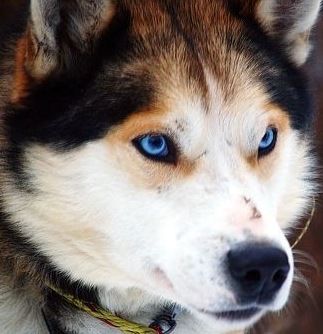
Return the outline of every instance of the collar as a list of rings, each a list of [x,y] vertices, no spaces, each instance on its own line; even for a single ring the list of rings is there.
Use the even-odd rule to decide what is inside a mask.
[[[293,244],[292,244],[291,248],[294,249],[299,243],[302,239],[306,233],[311,223],[315,213],[316,207],[316,200],[314,196],[312,200],[313,201],[312,206],[311,212],[309,217],[307,221],[301,231],[301,232]]]
[[[85,302],[52,286],[49,287],[49,288],[72,305],[80,310],[101,321],[107,325],[113,327],[118,328],[121,332],[129,334],[171,334],[176,326],[176,317],[180,312],[179,307],[175,304],[171,304],[163,309],[163,310],[154,320],[149,326],[142,325],[123,318],[97,305]],[[52,330],[53,326],[51,322],[46,316],[45,312],[43,312],[43,316],[47,325],[50,334],[56,333]]]

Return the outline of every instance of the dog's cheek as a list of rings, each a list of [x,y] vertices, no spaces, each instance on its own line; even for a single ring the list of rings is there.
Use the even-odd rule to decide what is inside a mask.
[[[296,130],[290,130],[285,136],[283,144],[280,149],[279,157],[275,163],[275,170],[271,177],[265,183],[265,187],[269,188],[273,200],[277,209],[277,220],[280,227],[284,230],[294,225],[305,213],[309,211],[313,202],[313,198],[315,190],[315,160],[312,154],[309,154],[311,145],[308,139],[303,137]]]

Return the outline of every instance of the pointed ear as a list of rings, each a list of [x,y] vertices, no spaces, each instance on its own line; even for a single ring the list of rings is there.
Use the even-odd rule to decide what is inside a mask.
[[[319,13],[320,5],[321,0],[259,0],[258,4],[256,7],[256,15],[257,19],[266,31],[272,36],[280,40],[286,48],[287,53],[292,61],[298,66],[302,65],[306,60],[308,56],[310,48],[309,37],[311,28],[315,23]]]
[[[286,52],[295,65],[300,66],[305,62],[308,56],[310,49],[309,37],[311,29],[315,23],[319,13],[320,5],[321,0],[238,0],[234,0],[237,5],[239,10],[242,15],[255,17],[267,33],[285,47]]]
[[[30,9],[30,19],[28,29],[18,48],[20,47],[20,54],[23,54],[24,66],[31,78],[38,80],[45,78],[53,72],[61,71],[76,63],[82,56],[91,52],[99,35],[106,27],[114,14],[114,10],[110,0],[31,0]]]

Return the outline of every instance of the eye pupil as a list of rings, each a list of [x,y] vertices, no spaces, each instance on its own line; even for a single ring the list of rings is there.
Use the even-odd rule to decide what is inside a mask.
[[[271,152],[274,148],[276,143],[277,137],[277,131],[276,129],[272,127],[268,127],[265,134],[264,135],[259,144],[258,151],[259,155],[265,155]]]
[[[157,152],[164,149],[165,144],[166,146],[165,140],[163,137],[159,136],[150,136],[147,138],[147,142],[146,145],[153,151],[157,151]]]

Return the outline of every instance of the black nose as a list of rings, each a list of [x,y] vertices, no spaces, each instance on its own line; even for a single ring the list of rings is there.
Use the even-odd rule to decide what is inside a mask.
[[[286,253],[277,248],[266,246],[248,244],[228,252],[228,260],[229,270],[238,299],[242,303],[252,303],[256,302],[260,304],[266,304],[272,301],[278,291],[279,291],[286,279],[290,270],[290,267]]]

